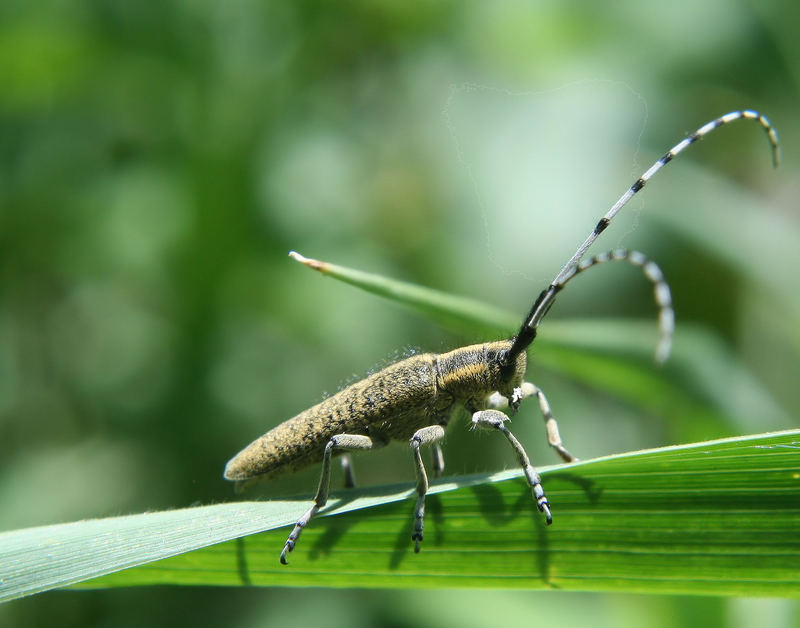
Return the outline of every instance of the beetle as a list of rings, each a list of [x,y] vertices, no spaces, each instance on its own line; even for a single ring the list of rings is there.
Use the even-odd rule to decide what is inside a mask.
[[[572,278],[601,263],[620,260],[639,266],[652,285],[659,310],[660,339],[655,359],[662,363],[669,354],[674,323],[670,291],[659,267],[637,251],[617,250],[582,261],[587,251],[619,211],[661,168],[686,148],[719,127],[741,118],[757,121],[765,131],[772,148],[774,166],[779,164],[778,134],[765,116],[754,110],[738,110],[710,121],[675,145],[634,182],[600,220],[549,285],[539,294],[517,333],[509,339],[471,345],[440,354],[425,353],[402,359],[355,383],[279,425],[248,445],[226,464],[224,479],[239,482],[277,476],[322,461],[322,469],[318,489],[312,504],[294,526],[279,556],[282,563],[287,565],[287,554],[293,551],[302,532],[312,518],[328,501],[332,456],[353,451],[379,449],[393,440],[408,441],[414,457],[417,496],[412,538],[417,553],[424,538],[425,497],[429,486],[428,477],[421,455],[421,447],[433,446],[433,471],[437,475],[443,470],[443,457],[439,444],[456,409],[465,408],[472,416],[472,427],[500,431],[508,440],[525,475],[538,510],[542,512],[548,525],[552,523],[551,507],[538,475],[522,445],[505,425],[509,417],[500,409],[515,413],[523,399],[536,396],[546,427],[548,443],[566,463],[577,460],[564,446],[547,398],[537,386],[524,380],[527,363],[526,350],[536,338],[538,327],[560,292]],[[293,258],[314,268],[324,264],[291,252]],[[345,471],[348,485],[352,485],[352,474],[345,454]]]

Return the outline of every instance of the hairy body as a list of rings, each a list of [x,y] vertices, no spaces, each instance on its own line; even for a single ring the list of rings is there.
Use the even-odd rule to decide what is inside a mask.
[[[322,460],[326,446],[333,436],[344,434],[369,436],[375,445],[386,444],[392,440],[408,441],[418,429],[434,425],[446,426],[457,407],[464,407],[471,413],[487,408],[488,397],[495,391],[510,399],[514,388],[521,385],[526,366],[526,353],[520,353],[510,377],[505,382],[501,368],[502,357],[510,348],[511,342],[507,340],[463,347],[444,354],[420,354],[399,361],[343,389],[334,395],[277,426],[247,446],[227,464],[224,475],[227,480],[241,481],[259,477],[272,477],[297,470]]]

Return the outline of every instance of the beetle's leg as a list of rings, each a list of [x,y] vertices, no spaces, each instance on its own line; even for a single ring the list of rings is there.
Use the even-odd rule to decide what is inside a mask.
[[[338,450],[350,451],[374,449],[385,444],[381,441],[363,435],[341,434],[331,438],[325,448],[322,464],[322,470],[318,490],[313,505],[298,521],[289,536],[280,555],[281,563],[287,564],[286,554],[293,550],[300,535],[312,516],[327,503],[330,481],[331,458],[333,451]]]
[[[540,476],[533,467],[527,454],[521,444],[505,425],[508,418],[505,414],[496,410],[485,410],[474,413],[472,417],[473,426],[488,429],[496,429],[503,433],[511,445],[524,472],[539,510],[544,513],[548,525],[552,523],[552,518],[547,497],[541,484]]]
[[[537,396],[541,413],[544,419],[547,433],[548,443],[558,454],[565,462],[574,462],[579,460],[573,455],[563,446],[556,420],[553,415],[549,404],[543,392],[536,386],[529,382],[524,382],[521,387],[523,398],[530,396]]]
[[[436,478],[440,477],[444,469],[445,463],[442,449],[439,443],[434,443],[432,447],[432,464],[433,474]]]
[[[341,456],[340,461],[344,476],[344,482],[345,488],[354,488],[356,485],[353,465],[352,460],[349,454],[346,453]]]
[[[545,421],[548,443],[565,462],[574,462],[579,460],[563,446],[556,420],[553,415],[548,401],[541,389],[529,382],[525,382],[519,387],[514,389],[510,403],[509,399],[497,392],[488,397],[488,408],[501,409],[511,406],[512,414],[524,399],[531,396],[536,396],[539,402],[540,410]]]
[[[422,428],[415,432],[409,442],[414,454],[417,483],[417,492],[418,496],[415,511],[414,532],[411,539],[415,541],[415,553],[420,551],[420,544],[423,539],[425,504],[425,497],[429,487],[427,474],[421,456],[420,449],[421,445],[434,444],[445,436],[445,430],[440,424]]]

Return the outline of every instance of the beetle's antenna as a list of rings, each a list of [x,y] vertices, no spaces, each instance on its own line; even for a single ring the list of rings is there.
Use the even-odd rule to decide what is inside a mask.
[[[653,286],[654,299],[659,309],[659,340],[655,354],[655,358],[658,363],[663,363],[667,358],[671,350],[672,338],[674,330],[674,312],[672,308],[671,292],[662,272],[655,262],[648,259],[642,252],[617,249],[580,262],[571,271],[563,280],[558,289],[562,289],[574,277],[597,265],[611,261],[624,261],[641,268],[645,277]],[[536,303],[538,303],[545,298],[549,291],[543,291]]]
[[[556,276],[548,288],[542,291],[534,303],[530,312],[514,340],[508,355],[509,363],[513,363],[517,355],[526,349],[535,339],[538,326],[551,307],[557,294],[578,271],[580,261],[597,238],[608,226],[613,218],[630,200],[659,170],[690,145],[703,138],[714,130],[728,123],[741,119],[757,120],[766,133],[772,149],[773,165],[777,167],[780,160],[780,148],[777,133],[767,117],[754,110],[741,110],[728,113],[704,125],[678,143],[636,180],[599,221],[590,234]]]

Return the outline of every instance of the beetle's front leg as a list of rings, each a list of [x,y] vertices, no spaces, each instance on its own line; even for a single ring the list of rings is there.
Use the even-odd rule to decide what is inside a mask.
[[[521,444],[505,425],[509,418],[503,413],[496,410],[485,410],[474,413],[472,417],[473,427],[488,429],[495,429],[504,434],[511,445],[524,472],[539,510],[544,514],[548,525],[552,524],[552,518],[547,497],[542,486],[540,477],[532,465],[526,452]]]
[[[488,407],[494,409],[511,408],[511,414],[515,413],[522,400],[528,397],[534,396],[538,398],[540,411],[545,421],[548,443],[565,462],[574,462],[579,459],[571,454],[564,446],[561,439],[556,419],[553,415],[548,401],[541,389],[529,382],[524,382],[521,386],[514,389],[510,400],[497,391],[488,397]]]

